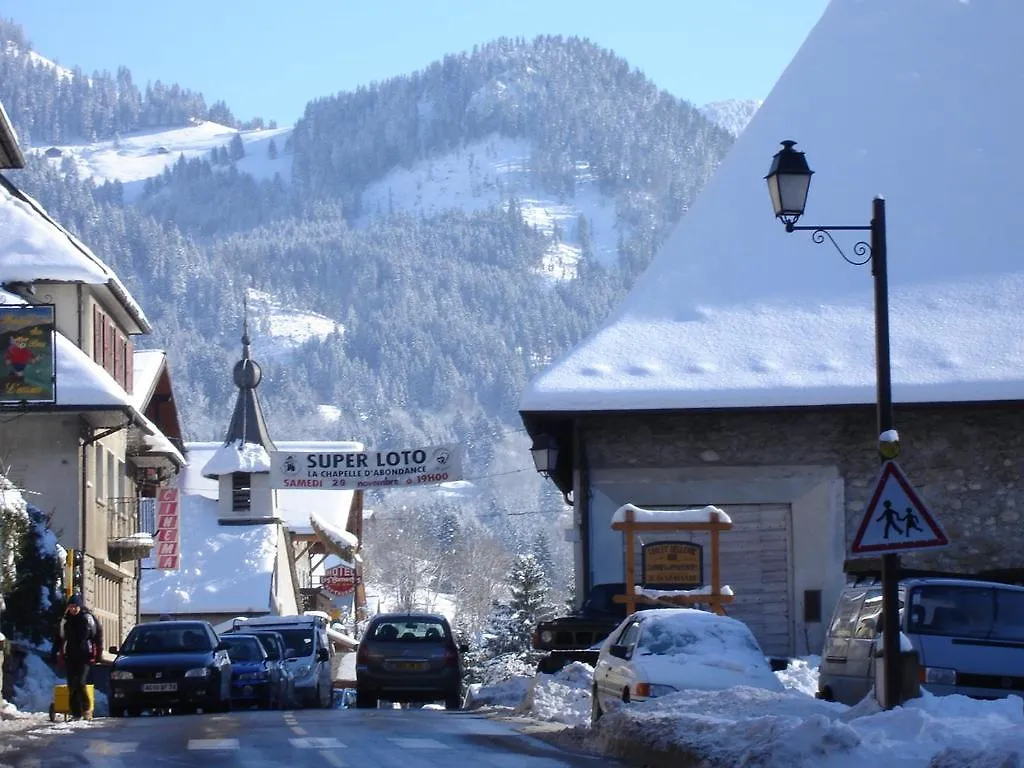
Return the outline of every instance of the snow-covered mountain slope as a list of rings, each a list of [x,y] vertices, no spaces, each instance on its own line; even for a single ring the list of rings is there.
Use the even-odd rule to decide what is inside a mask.
[[[582,251],[579,233],[579,219],[583,215],[589,228],[590,248],[596,261],[608,265],[616,263],[618,238],[627,234],[616,224],[616,208],[614,200],[600,193],[585,163],[577,167],[575,195],[571,198],[559,199],[539,191],[529,170],[530,146],[528,141],[494,135],[449,154],[420,162],[409,168],[398,168],[367,188],[362,197],[364,215],[358,224],[365,225],[371,218],[395,212],[412,212],[426,217],[451,208],[475,212],[516,197],[525,220],[553,238],[542,272],[555,279],[568,279],[574,276]]]
[[[35,65],[49,68],[55,71],[59,79],[71,81],[74,77],[73,73],[70,69],[66,68],[32,50],[28,50],[25,54],[29,61]],[[17,57],[21,52],[19,46],[12,42],[8,41],[4,52],[6,56]],[[86,79],[91,83],[91,79]]]
[[[710,120],[731,133],[734,136],[738,136],[745,128],[763,102],[759,100],[749,100],[729,99],[708,103],[701,107],[700,111]]]
[[[159,175],[182,155],[188,159],[210,155],[211,149],[228,145],[235,134],[240,134],[246,155],[235,163],[237,169],[260,179],[272,179],[276,173],[287,183],[291,177],[291,155],[284,152],[284,145],[292,131],[291,127],[242,131],[209,121],[198,121],[192,126],[132,132],[113,140],[79,143],[53,147],[36,147],[29,151],[43,154],[57,164],[69,157],[75,163],[80,176],[93,179],[98,183],[115,180],[124,183],[125,200],[133,200],[141,192],[145,179]],[[276,159],[269,158],[269,144],[272,139],[276,143]]]
[[[258,340],[253,351],[259,357],[267,359],[283,357],[312,338],[325,338],[334,333],[343,334],[344,326],[323,315],[313,312],[283,305],[271,294],[253,289],[247,289],[247,298],[250,323]]]

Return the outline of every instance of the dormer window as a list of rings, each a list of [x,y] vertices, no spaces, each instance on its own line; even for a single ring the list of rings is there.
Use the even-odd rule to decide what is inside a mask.
[[[131,394],[133,387],[133,358],[134,350],[132,340],[119,329],[111,317],[98,306],[93,307],[93,340],[92,359],[106,370],[127,393]]]

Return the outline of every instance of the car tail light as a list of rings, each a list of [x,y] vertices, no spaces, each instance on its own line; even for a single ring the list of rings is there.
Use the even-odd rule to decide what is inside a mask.
[[[356,658],[357,664],[367,664],[369,661],[369,656],[370,656],[368,647],[360,644],[357,651],[357,656]]]
[[[635,695],[643,697],[650,697],[651,693],[650,684],[645,682],[638,682],[635,686]]]
[[[445,650],[444,664],[448,667],[458,667],[459,658],[458,651],[454,648],[448,646]]]

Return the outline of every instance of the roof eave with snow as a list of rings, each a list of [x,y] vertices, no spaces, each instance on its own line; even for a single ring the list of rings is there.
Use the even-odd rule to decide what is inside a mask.
[[[16,132],[1,102],[0,105],[0,169],[19,169],[24,168],[25,162],[24,157],[20,148]]]

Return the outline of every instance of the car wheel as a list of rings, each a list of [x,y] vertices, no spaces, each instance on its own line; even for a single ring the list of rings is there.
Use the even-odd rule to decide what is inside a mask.
[[[113,718],[120,718],[124,717],[125,711],[124,707],[116,706],[109,706],[109,716]]]
[[[378,699],[370,691],[357,688],[356,697],[356,707],[361,709],[374,708],[378,707]]]
[[[444,698],[446,710],[457,710],[461,709],[461,697],[459,688],[447,692]]]
[[[600,704],[596,684],[592,690],[591,725],[594,725],[604,714]]]
[[[141,708],[137,707],[130,707],[126,710],[129,717],[141,717]]]

